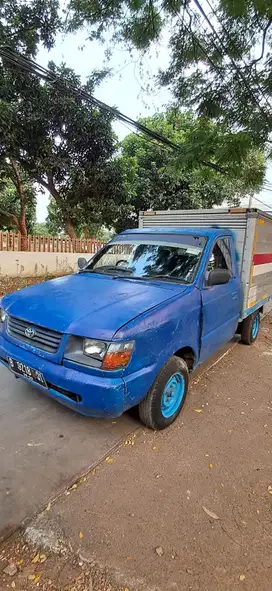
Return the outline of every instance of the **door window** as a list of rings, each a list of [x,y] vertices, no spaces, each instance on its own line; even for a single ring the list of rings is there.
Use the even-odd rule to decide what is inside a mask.
[[[229,270],[231,279],[233,275],[232,262],[231,248],[230,239],[226,237],[227,238],[218,239],[215,244],[213,248],[212,253],[209,260],[206,271],[205,276],[206,282],[208,278],[209,272],[215,269],[225,269]]]

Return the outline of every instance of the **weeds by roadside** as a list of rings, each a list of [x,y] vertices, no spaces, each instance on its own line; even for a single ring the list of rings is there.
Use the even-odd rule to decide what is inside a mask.
[[[56,278],[56,275],[47,275],[43,277],[8,277],[4,276],[0,277],[0,297],[2,297],[6,294],[21,289],[30,285],[38,283],[43,282],[50,279]]]

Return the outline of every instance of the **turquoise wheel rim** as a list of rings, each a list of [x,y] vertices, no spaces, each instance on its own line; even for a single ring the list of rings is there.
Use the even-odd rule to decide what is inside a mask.
[[[259,331],[259,325],[260,323],[259,314],[257,314],[254,321],[252,328],[252,336],[254,340],[256,338]]]
[[[183,399],[185,391],[185,381],[183,375],[178,372],[171,376],[167,383],[165,387],[162,395],[161,406],[161,412],[163,417],[167,419],[172,417],[177,411]]]

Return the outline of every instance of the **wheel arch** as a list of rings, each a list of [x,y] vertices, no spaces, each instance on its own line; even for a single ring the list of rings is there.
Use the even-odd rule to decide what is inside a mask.
[[[196,359],[195,351],[194,351],[192,347],[188,346],[183,346],[174,353],[174,356],[176,356],[184,360],[186,363],[189,371],[192,371],[195,365]]]

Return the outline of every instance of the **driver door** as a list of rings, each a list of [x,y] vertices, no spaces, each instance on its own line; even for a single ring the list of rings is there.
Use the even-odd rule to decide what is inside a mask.
[[[222,237],[214,243],[205,274],[204,284],[202,288],[202,331],[200,361],[205,360],[225,343],[233,337],[236,331],[239,319],[241,300],[241,290],[239,277],[236,274],[236,267],[234,264],[234,255],[232,243],[230,237]],[[207,281],[208,275],[210,271],[217,268],[228,269],[230,273],[230,279],[228,283],[220,285],[208,286]]]

